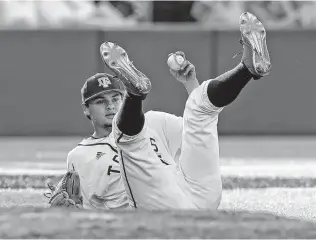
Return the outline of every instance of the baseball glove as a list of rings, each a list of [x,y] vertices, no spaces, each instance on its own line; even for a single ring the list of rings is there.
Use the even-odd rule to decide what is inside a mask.
[[[51,208],[56,207],[82,208],[82,198],[80,188],[80,179],[78,173],[74,171],[68,171],[63,177],[56,187],[50,184],[48,184],[49,189],[50,187],[51,193],[47,193],[43,195],[49,198],[49,204]]]

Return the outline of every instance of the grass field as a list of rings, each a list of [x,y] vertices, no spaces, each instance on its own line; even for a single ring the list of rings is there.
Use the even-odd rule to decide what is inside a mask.
[[[222,169],[224,184],[223,198],[218,213],[206,212],[148,212],[114,212],[100,213],[84,211],[66,213],[62,211],[47,209],[47,199],[43,196],[46,179],[48,175],[55,180],[64,172],[65,160],[68,151],[80,141],[79,137],[55,138],[46,137],[40,138],[0,138],[0,238],[113,238],[117,237],[124,238],[148,237],[165,238],[316,238],[316,160],[315,156],[316,137],[297,137],[293,138],[283,137],[220,137],[221,147]],[[58,227],[63,229],[59,234],[55,233]],[[78,230],[72,234],[74,228]],[[134,222],[136,218],[140,221]]]

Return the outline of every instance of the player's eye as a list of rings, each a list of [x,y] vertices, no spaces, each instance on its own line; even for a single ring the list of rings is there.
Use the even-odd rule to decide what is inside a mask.
[[[99,100],[95,103],[98,104],[105,104],[106,102],[106,100]]]
[[[114,103],[117,103],[119,100],[119,98],[115,98],[111,101]]]

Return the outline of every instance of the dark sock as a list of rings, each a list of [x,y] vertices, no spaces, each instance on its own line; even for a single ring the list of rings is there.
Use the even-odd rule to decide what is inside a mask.
[[[209,82],[207,90],[207,94],[210,101],[214,106],[219,107],[223,107],[229,104],[235,100],[241,91],[252,78],[253,76],[245,66],[241,63],[232,70],[228,71],[214,79]]]
[[[117,121],[117,125],[120,131],[125,134],[131,136],[138,135],[136,134],[140,133],[143,128],[145,120],[145,117],[142,109],[142,105],[143,97],[137,96],[127,93],[121,107],[120,111],[118,112]]]

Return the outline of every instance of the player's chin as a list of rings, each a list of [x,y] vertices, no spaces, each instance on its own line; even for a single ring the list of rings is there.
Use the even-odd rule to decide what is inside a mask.
[[[114,117],[106,117],[106,119],[104,119],[103,124],[103,126],[107,127],[111,127],[112,125],[112,124]]]

